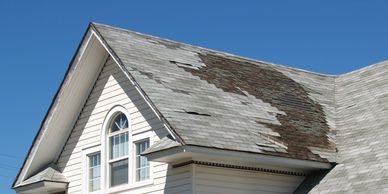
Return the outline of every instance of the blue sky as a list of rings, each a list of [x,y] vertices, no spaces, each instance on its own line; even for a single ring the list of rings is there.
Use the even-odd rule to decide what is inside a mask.
[[[332,1],[320,1],[316,0],[296,1],[265,0],[255,1],[238,0],[234,1],[206,1],[202,0],[192,1],[173,0],[167,1],[151,1],[145,0],[140,3],[119,0],[111,1],[32,1],[0,0],[0,52],[1,59],[0,82],[1,86],[0,117],[2,135],[0,137],[0,194],[13,193],[9,188],[24,158],[66,70],[68,65],[89,22],[94,21],[125,28],[174,40],[257,59],[322,73],[340,74],[388,59],[388,2],[375,0],[367,1],[356,0]]]

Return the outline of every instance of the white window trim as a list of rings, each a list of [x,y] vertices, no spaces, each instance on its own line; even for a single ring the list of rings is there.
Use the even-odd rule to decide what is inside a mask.
[[[132,146],[134,151],[135,150],[137,149],[135,147],[137,142],[140,142],[147,139],[149,140],[149,146],[153,145],[154,141],[154,138],[153,138],[155,134],[154,131],[147,131],[147,132],[136,134],[138,135],[133,136]],[[133,184],[141,186],[152,184],[153,184],[154,179],[153,178],[153,165],[152,161],[148,161],[150,162],[150,173],[149,178],[148,180],[138,181],[139,182],[133,181]],[[133,177],[136,177],[136,165],[133,165],[132,170]],[[136,159],[136,152],[133,152],[132,155],[133,158]]]
[[[153,170],[153,166],[154,166],[152,161],[150,161],[150,178],[147,180],[137,182],[132,179],[131,179],[127,185],[122,185],[115,187],[108,188],[105,192],[106,193],[111,194],[109,193],[114,193],[122,191],[133,190],[139,188],[148,186],[154,184]],[[154,138],[155,132],[153,131],[146,131],[148,132],[139,133],[133,136],[132,138],[132,142],[129,142],[132,144],[131,149],[135,151],[135,143],[143,140],[148,139],[150,143],[150,147],[154,142]],[[131,158],[133,165],[128,168],[132,171],[130,176],[135,177],[135,172],[136,174],[135,167],[136,169],[134,158],[135,160],[136,153],[133,151],[131,154]]]
[[[102,189],[105,193],[110,190],[114,188],[118,188],[122,186],[120,185],[114,187],[110,187],[110,180],[109,161],[111,161],[108,156],[109,152],[109,126],[114,118],[115,115],[120,112],[122,113],[127,117],[128,121],[128,142],[131,143],[132,141],[132,125],[131,120],[132,120],[129,113],[127,109],[122,106],[118,105],[111,107],[103,122],[101,140],[102,145],[101,156],[102,166],[101,164],[102,170]],[[131,157],[130,159],[131,153],[131,152],[133,152],[130,145],[128,152],[129,150],[128,163],[128,176],[129,174],[128,180],[129,180],[133,177],[129,176],[131,175],[130,168],[133,164]]]
[[[149,185],[154,184],[153,169],[153,162],[150,161],[150,178],[147,180],[136,182],[134,178],[135,178],[135,155],[136,157],[135,148],[135,143],[145,139],[149,139],[150,146],[153,145],[155,133],[152,129],[144,132],[137,133],[133,133],[132,128],[132,119],[130,114],[127,109],[120,105],[116,105],[110,109],[104,120],[102,128],[101,143],[101,185],[101,193],[114,193],[127,190],[132,190],[137,188],[144,187]],[[127,117],[128,121],[128,132],[129,130],[128,139],[129,146],[128,177],[128,184],[121,185],[110,187],[109,170],[109,166],[108,160],[109,158],[108,153],[109,148],[108,135],[109,131],[108,130],[109,125],[112,120],[114,115],[119,112],[123,113]]]
[[[101,160],[100,169],[101,170],[100,175],[101,175],[100,180],[100,190],[92,192],[89,192],[88,189],[88,184],[89,186],[88,179],[89,161],[89,157],[87,157],[91,154],[99,152],[100,154],[100,158],[102,159],[102,153],[101,146],[99,145],[91,147],[87,148],[86,148],[82,150],[83,171],[82,179],[83,185],[83,193],[94,194],[102,194],[103,192],[103,174],[102,176],[103,168],[103,164],[102,166],[103,161]]]

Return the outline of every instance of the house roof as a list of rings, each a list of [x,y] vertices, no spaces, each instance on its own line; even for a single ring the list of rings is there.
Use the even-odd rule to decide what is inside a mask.
[[[388,121],[387,117],[388,113],[388,60],[350,73],[339,76],[335,80],[336,88],[335,92],[336,104],[336,116],[335,120],[337,131],[337,143],[338,155],[337,164],[320,182],[312,191],[318,193],[323,193],[324,191],[328,193],[386,193],[388,190]]]
[[[319,178],[305,183],[302,190],[313,187],[313,192],[360,192],[368,190],[378,193],[388,188],[388,122],[386,118],[388,107],[388,62],[379,63],[347,74],[335,76],[320,74],[241,57],[221,52],[184,44],[105,25],[92,23],[87,32],[95,32],[109,52],[151,103],[171,131],[173,137],[167,137],[156,143],[147,151],[147,154],[181,146],[192,145],[218,149],[253,153],[337,164],[323,179]],[[22,169],[29,168],[27,160],[34,160],[32,148],[42,146],[40,142],[48,138],[61,138],[63,137],[38,135],[49,129],[42,127],[33,143]],[[18,186],[31,179],[21,180],[20,173],[13,186]],[[37,172],[39,178],[43,172],[35,168],[29,172]]]
[[[180,138],[182,145],[191,145],[271,155],[315,161],[338,163],[324,178],[307,179],[306,185],[314,192],[379,192],[385,191],[388,187],[388,118],[388,61],[366,67],[346,74],[333,76],[320,74],[245,58],[221,52],[188,45],[95,23],[94,27],[126,69],[134,78]],[[157,149],[151,149],[147,153],[159,151]]]
[[[256,153],[323,162],[335,162],[336,147],[334,141],[334,128],[331,124],[334,101],[334,77],[330,76],[315,74],[258,61],[251,60],[219,52],[188,45],[99,24],[94,24],[95,29],[106,42],[126,69],[133,77],[179,137],[184,145],[194,145],[222,149]]]

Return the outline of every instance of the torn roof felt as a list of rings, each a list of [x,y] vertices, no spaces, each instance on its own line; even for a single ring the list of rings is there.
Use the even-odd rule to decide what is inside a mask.
[[[334,162],[336,152],[335,137],[335,131],[331,116],[334,109],[334,77],[308,73],[266,63],[246,59],[223,53],[161,39],[99,24],[93,24],[96,30],[117,56],[125,68],[140,86],[145,93],[186,145],[194,145],[222,149],[264,154],[323,162]]]

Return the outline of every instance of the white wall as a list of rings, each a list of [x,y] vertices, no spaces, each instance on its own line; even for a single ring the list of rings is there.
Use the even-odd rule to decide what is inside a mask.
[[[83,170],[82,151],[83,149],[101,144],[101,138],[103,121],[110,108],[116,105],[122,105],[128,110],[131,116],[132,128],[133,136],[154,130],[155,134],[152,140],[155,142],[167,134],[166,130],[162,124],[143,99],[135,88],[113,60],[110,59],[104,66],[84,107],[59,158],[58,163],[59,168],[70,183],[68,191],[69,194],[83,193]],[[124,193],[191,193],[191,167],[185,167],[177,169],[172,169],[167,165],[162,163],[150,162],[153,167],[153,184],[138,188],[124,191]],[[168,185],[164,184],[168,179]]]
[[[246,171],[234,169],[231,169],[194,165],[194,193],[199,194],[246,194],[283,193],[285,194],[292,193],[299,185],[303,181],[304,177],[260,172],[252,171]]]

